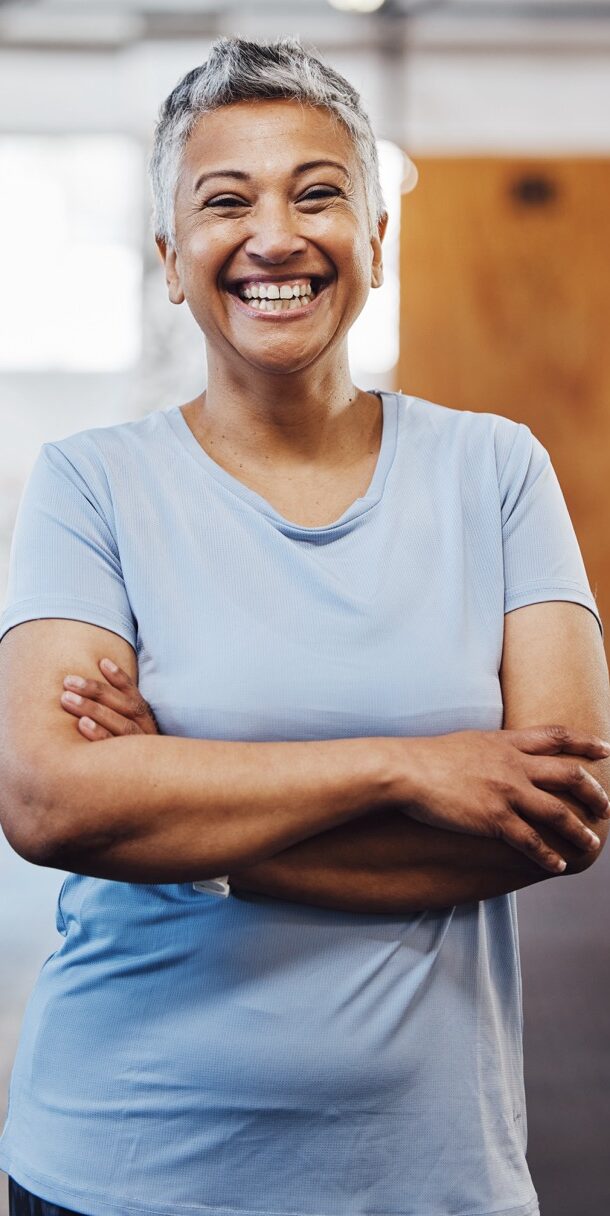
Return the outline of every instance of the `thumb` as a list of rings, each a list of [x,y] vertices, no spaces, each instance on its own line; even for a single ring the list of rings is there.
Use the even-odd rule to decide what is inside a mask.
[[[553,755],[562,753],[589,757],[597,759],[610,755],[610,743],[591,733],[568,727],[563,724],[546,724],[518,730],[510,730],[506,732],[515,746],[524,753],[535,755]]]

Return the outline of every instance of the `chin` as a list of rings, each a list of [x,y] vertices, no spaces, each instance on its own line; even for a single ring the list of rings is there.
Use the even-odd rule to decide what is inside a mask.
[[[296,354],[291,358],[286,358],[286,351],[278,351],[277,356],[261,357],[260,353],[242,356],[252,368],[270,374],[287,375],[299,372],[312,365],[319,357],[322,352]]]

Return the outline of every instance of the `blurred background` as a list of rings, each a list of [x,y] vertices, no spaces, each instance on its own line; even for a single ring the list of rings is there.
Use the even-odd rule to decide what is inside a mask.
[[[205,58],[212,38],[227,33],[260,39],[297,34],[313,45],[360,90],[379,139],[384,191],[391,219],[386,245],[386,284],[373,294],[354,332],[351,351],[354,379],[362,388],[394,387],[453,407],[492,411],[526,422],[549,450],[564,491],[606,628],[610,627],[610,534],[605,496],[610,468],[610,7],[608,0],[248,0],[38,0],[15,4],[0,1],[0,225],[2,234],[0,317],[0,603],[4,599],[11,535],[22,486],[42,443],[94,426],[108,425],[191,399],[206,385],[202,338],[187,308],[169,305],[152,234],[145,167],[158,107],[181,75]],[[590,872],[519,893],[523,973],[530,1165],[544,1216],[605,1216],[610,1210],[610,1056],[609,848]],[[0,931],[0,1118],[4,1119],[9,1077],[24,1006],[42,962],[59,946],[53,911],[63,872],[28,865],[0,838],[0,879],[4,903]],[[0,1216],[7,1213],[5,1185],[0,1187]]]

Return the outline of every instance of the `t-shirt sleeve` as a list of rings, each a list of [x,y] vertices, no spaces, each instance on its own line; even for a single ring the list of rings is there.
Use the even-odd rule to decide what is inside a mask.
[[[499,477],[500,482],[504,571],[504,613],[525,605],[552,600],[563,600],[578,603],[590,610],[596,618],[603,638],[603,624],[589,584],[579,545],[559,482],[547,451],[526,424],[515,424],[511,444]]]
[[[117,544],[110,521],[111,501],[102,468],[89,457],[82,462],[88,475],[79,470],[79,462],[72,451],[69,455],[55,443],[46,443],[42,447],[26,482],[19,505],[10,552],[7,594],[0,624],[0,640],[12,626],[28,620],[46,618],[64,618],[83,621],[108,629],[120,635],[136,650],[137,626],[125,586]]]
[[[19,505],[11,546],[7,595],[0,623],[0,639],[14,626],[28,620],[46,618],[64,618],[82,621],[110,629],[137,648],[137,625],[126,590],[117,543],[111,523],[112,504],[102,464],[89,453],[79,461],[74,451],[66,452],[53,442],[43,445],[26,482]],[[228,874],[192,884],[197,889],[222,897],[230,895]]]

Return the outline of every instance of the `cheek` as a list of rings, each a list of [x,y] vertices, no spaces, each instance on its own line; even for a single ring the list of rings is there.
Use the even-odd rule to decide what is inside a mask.
[[[229,255],[226,244],[219,236],[215,238],[208,233],[196,233],[189,239],[188,246],[184,249],[183,262],[183,278],[188,284],[190,292],[209,293],[210,281],[217,279],[222,267]]]
[[[357,247],[352,246],[351,255],[351,268],[350,272],[351,290],[360,304],[366,298],[371,287],[371,253],[369,244],[360,243]]]
[[[372,252],[368,232],[364,232],[359,225],[348,234],[346,234],[341,242],[341,266],[348,275],[355,281],[363,280],[366,285],[370,285]]]

